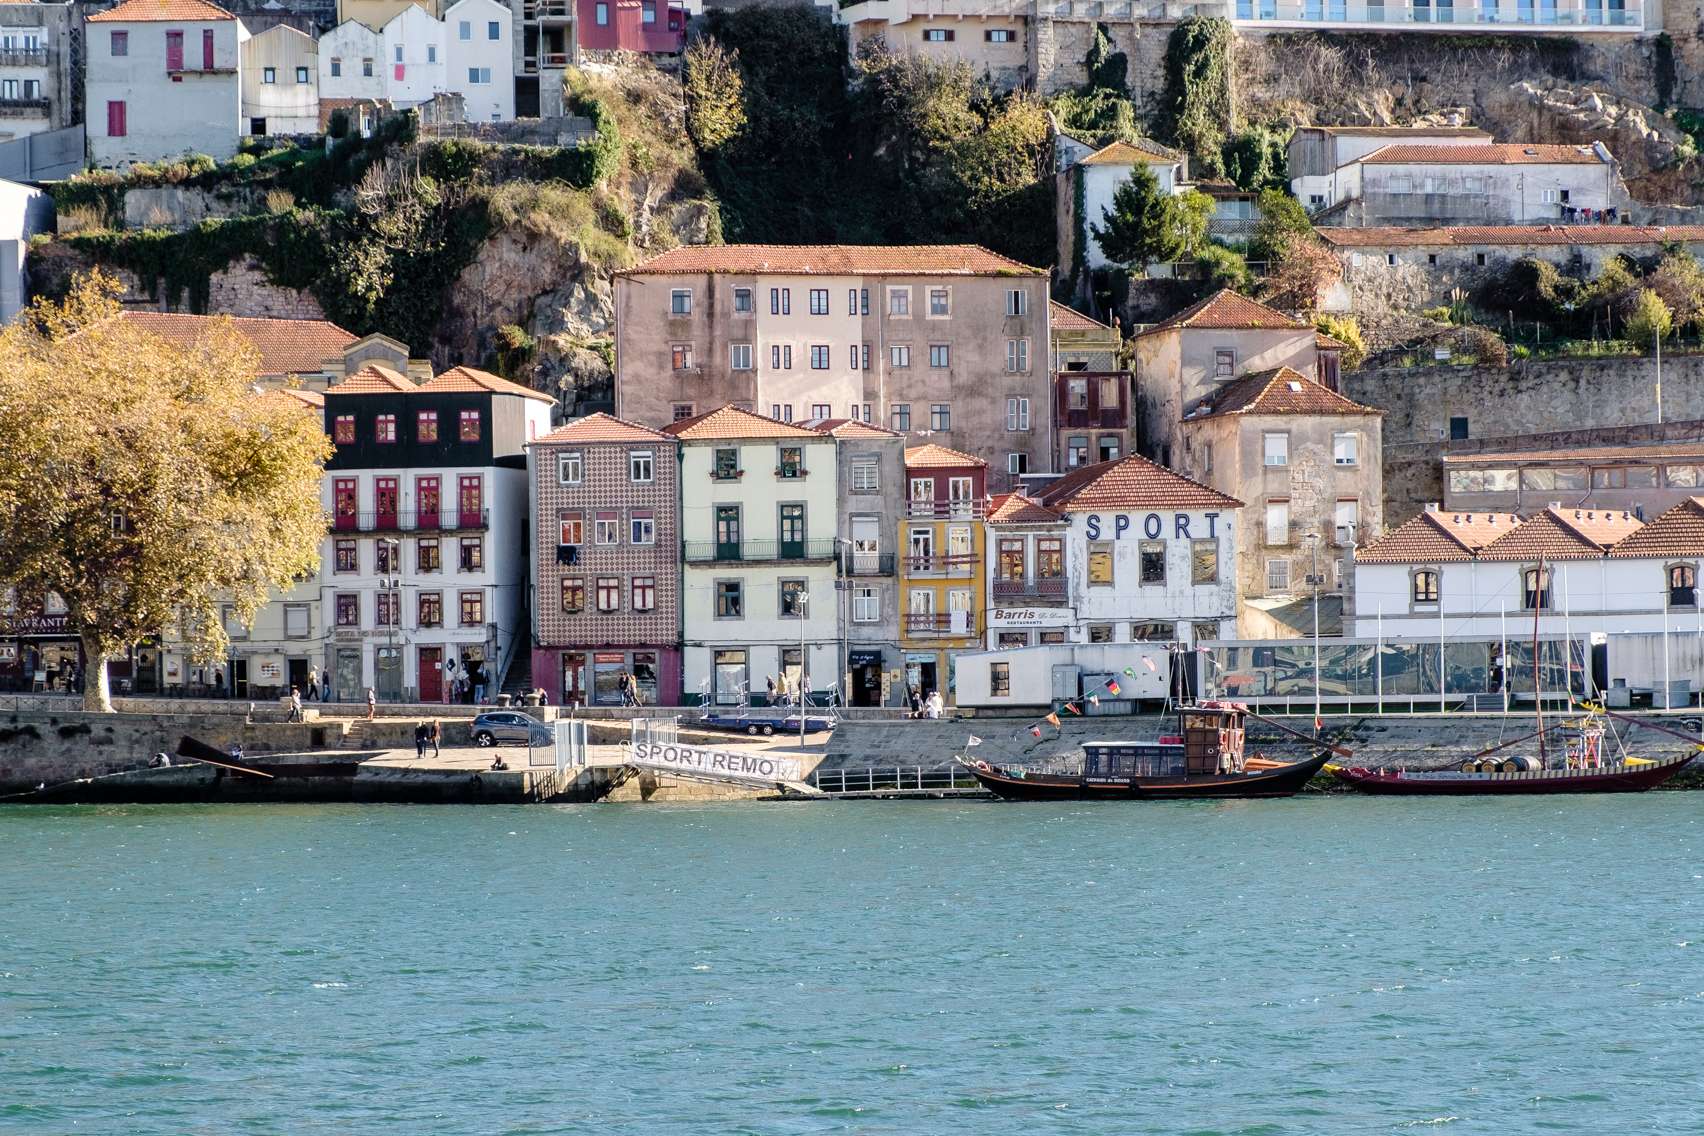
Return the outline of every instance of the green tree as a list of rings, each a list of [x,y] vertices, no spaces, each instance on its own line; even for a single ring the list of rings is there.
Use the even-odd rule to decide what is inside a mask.
[[[1198,251],[1196,258],[1197,267],[1204,273],[1203,288],[1204,295],[1226,288],[1246,296],[1254,291],[1255,279],[1244,258],[1234,250],[1218,244],[1208,243]]]
[[[1257,197],[1257,208],[1260,215],[1252,232],[1249,250],[1249,259],[1267,261],[1272,260],[1288,235],[1311,235],[1314,230],[1305,210],[1295,197],[1281,189],[1265,189]]]
[[[1086,71],[1088,76],[1088,89],[1104,91],[1127,97],[1129,90],[1126,79],[1128,63],[1126,54],[1115,50],[1107,26],[1103,24],[1097,24],[1095,34],[1085,60]]]
[[[1288,181],[1287,164],[1287,137],[1263,125],[1247,127],[1225,143],[1222,150],[1222,162],[1225,175],[1240,188],[1247,190],[1283,189]]]
[[[1636,293],[1626,319],[1627,339],[1641,350],[1653,349],[1657,341],[1668,336],[1673,324],[1671,312],[1660,296],[1651,288],[1642,288]]]
[[[227,322],[186,347],[165,342],[118,318],[120,288],[110,277],[81,277],[61,304],[39,302],[0,335],[0,438],[0,586],[12,588],[23,603],[39,603],[49,591],[62,599],[88,659],[85,708],[110,712],[108,661],[145,637],[175,629],[199,661],[221,657],[227,647],[221,604],[230,603],[245,624],[269,595],[316,570],[325,517],[318,498],[324,461],[331,451],[320,420],[293,397],[252,393],[256,351]]]
[[[1199,255],[1207,246],[1209,225],[1216,207],[1214,199],[1208,195],[1195,190],[1189,190],[1171,198],[1168,203],[1172,226],[1177,235],[1178,254],[1183,257]]]
[[[1150,262],[1174,260],[1183,250],[1172,199],[1162,193],[1155,175],[1146,165],[1137,164],[1131,176],[1115,190],[1110,207],[1102,210],[1102,224],[1091,223],[1089,227],[1104,256],[1109,260],[1126,266],[1136,273],[1142,274]]]
[[[1676,327],[1698,327],[1704,320],[1704,271],[1693,257],[1683,249],[1677,248],[1666,252],[1646,279],[1645,284],[1660,297],[1670,312]]]
[[[1344,344],[1346,348],[1342,361],[1344,368],[1357,367],[1367,354],[1365,341],[1357,321],[1350,315],[1319,314],[1314,320],[1316,329]]]
[[[696,39],[685,52],[683,82],[687,110],[686,121],[688,133],[696,147],[702,151],[717,151],[740,134],[747,122],[744,104],[744,83],[738,64],[738,54],[728,50],[711,36]]]

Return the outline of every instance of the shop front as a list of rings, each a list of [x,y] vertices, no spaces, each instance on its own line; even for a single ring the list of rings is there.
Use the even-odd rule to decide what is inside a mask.
[[[1069,640],[1074,618],[1071,609],[1054,607],[1002,608],[993,606],[988,613],[988,647],[995,649],[1008,649],[1042,645],[1064,644]]]
[[[886,659],[881,649],[850,649],[847,656],[848,684],[848,703],[855,707],[879,707],[888,703],[889,697]]]
[[[68,615],[59,614],[0,616],[0,689],[9,692],[42,692],[75,693],[81,690],[84,664],[80,641],[71,631]]]
[[[634,676],[642,705],[677,705],[679,698],[679,653],[669,648],[603,648],[534,650],[534,681],[560,706],[622,706],[623,675]]]

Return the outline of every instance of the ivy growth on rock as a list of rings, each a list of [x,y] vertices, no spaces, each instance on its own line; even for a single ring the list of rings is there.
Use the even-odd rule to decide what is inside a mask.
[[[1234,125],[1234,96],[1231,65],[1234,40],[1231,24],[1223,17],[1191,17],[1178,24],[1169,37],[1164,60],[1164,86],[1160,97],[1159,132],[1163,140],[1192,154],[1197,175],[1220,176],[1223,172],[1221,150]]]

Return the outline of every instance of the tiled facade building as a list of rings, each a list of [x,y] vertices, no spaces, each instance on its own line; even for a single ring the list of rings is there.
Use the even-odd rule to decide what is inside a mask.
[[[600,413],[571,422],[528,445],[532,540],[533,680],[558,705],[622,705],[621,674],[632,674],[645,704],[678,704],[680,699],[678,465],[676,441],[665,434]]]
[[[978,650],[985,617],[983,570],[987,508],[987,464],[976,457],[932,443],[905,451],[906,505],[898,536],[901,547],[899,588],[904,597],[900,623],[900,647],[904,654],[906,686],[925,698],[938,691],[951,702],[956,656],[968,650]]]

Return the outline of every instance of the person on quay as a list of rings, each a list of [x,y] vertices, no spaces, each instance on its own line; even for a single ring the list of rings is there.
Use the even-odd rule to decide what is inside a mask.
[[[368,687],[366,691],[367,711],[366,719],[370,720],[374,719],[376,714],[376,692],[373,687]]]
[[[317,668],[310,667],[307,677],[307,687],[306,698],[310,701],[320,701],[319,677]]]
[[[300,689],[293,685],[290,690],[289,703],[289,713],[287,721],[295,723],[303,721],[302,704]]]
[[[435,720],[430,725],[429,739],[433,749],[433,754],[435,758],[440,756],[441,732],[441,725],[439,721]]]
[[[416,748],[417,759],[423,759],[427,743],[430,736],[430,728],[423,722],[417,724],[414,733],[414,740]]]

